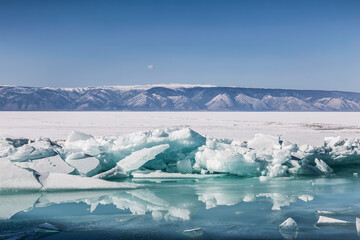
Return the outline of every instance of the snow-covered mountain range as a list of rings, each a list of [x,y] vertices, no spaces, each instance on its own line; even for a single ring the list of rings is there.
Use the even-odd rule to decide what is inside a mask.
[[[169,85],[112,86],[101,87],[67,88],[29,87],[7,86],[0,86],[0,110],[17,111],[85,111],[116,111],[120,110],[133,111],[360,111],[360,93],[335,91],[305,90],[268,89],[258,88],[222,87],[207,85],[188,85],[173,84]]]

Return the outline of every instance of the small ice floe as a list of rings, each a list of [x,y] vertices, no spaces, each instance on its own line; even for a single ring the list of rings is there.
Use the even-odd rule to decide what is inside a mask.
[[[297,229],[297,224],[290,216],[288,219],[283,222],[283,223],[279,225],[279,229],[285,231],[285,230],[288,231],[296,231]]]
[[[358,236],[360,236],[360,218],[356,218],[356,228]]]
[[[184,230],[183,232],[183,236],[184,235],[191,238],[197,238],[202,236],[203,235],[203,231],[202,228],[195,228],[193,229]]]
[[[319,215],[326,215],[324,216],[329,215],[336,215],[336,213],[335,212],[327,211],[318,210],[315,212]]]
[[[354,173],[353,174],[354,177],[358,177],[358,173],[356,172]]]
[[[311,195],[302,195],[298,196],[299,199],[305,202],[308,202],[313,200],[315,198]]]
[[[323,160],[315,158],[315,160],[316,168],[321,172],[325,174],[329,174],[333,172],[333,169],[324,162]]]
[[[279,231],[283,237],[287,240],[293,240],[297,238],[297,234],[298,229],[297,224],[290,216],[288,219],[283,222],[283,223],[279,225]]]
[[[342,220],[337,219],[324,216],[320,216],[316,224],[317,225],[319,226],[324,225],[347,225],[351,224],[350,222]]]

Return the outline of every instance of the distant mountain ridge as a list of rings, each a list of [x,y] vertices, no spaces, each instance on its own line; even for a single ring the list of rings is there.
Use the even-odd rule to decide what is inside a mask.
[[[308,90],[269,89],[259,88],[223,87],[208,85],[191,85],[172,84],[168,85],[151,85],[117,86],[71,88],[26,87],[10,86],[0,86],[0,110],[5,111],[360,111],[360,93],[336,91]]]

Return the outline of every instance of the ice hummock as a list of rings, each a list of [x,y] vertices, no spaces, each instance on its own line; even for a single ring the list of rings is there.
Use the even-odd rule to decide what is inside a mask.
[[[168,144],[169,148],[157,157],[156,161],[149,161],[146,165],[147,168],[157,170],[161,170],[166,169],[169,165],[176,164],[178,161],[193,157],[198,147],[203,146],[206,138],[188,128],[181,129],[175,128],[170,128],[168,129],[158,129],[151,131],[137,132],[123,136],[111,137],[93,137],[87,136],[83,139],[82,135],[76,138],[76,134],[81,134],[76,132],[71,133],[71,137],[64,143],[63,147],[64,151],[68,154],[76,152],[83,152],[99,159],[104,171],[112,168],[116,166],[118,162],[134,152],[147,148],[151,148],[159,145]],[[81,139],[75,141],[72,139]]]
[[[88,177],[94,177],[90,182],[102,179],[111,179],[123,177],[146,178],[200,178],[208,176],[219,176],[219,174],[227,174],[245,177],[259,177],[265,179],[295,175],[327,175],[336,171],[338,164],[342,167],[360,163],[360,138],[344,139],[337,137],[325,137],[323,146],[297,145],[275,136],[264,134],[256,134],[254,138],[246,141],[207,138],[189,128],[168,128],[133,133],[124,136],[102,137],[95,137],[85,133],[72,132],[65,142],[42,138],[33,140],[21,139],[0,139],[0,161],[3,165],[2,171],[8,173],[0,177],[8,179],[0,183],[1,189],[23,187],[20,183],[16,185],[20,180],[11,180],[23,171],[27,172],[23,175],[37,182],[37,177],[46,175],[62,177],[69,179],[74,176],[80,175],[82,180]],[[56,173],[63,173],[63,175],[52,175]],[[33,186],[40,187],[36,182]],[[25,184],[25,188],[29,187]]]
[[[259,175],[260,171],[260,164],[256,160],[255,153],[252,149],[247,148],[245,144],[234,141],[221,140],[217,139],[207,139],[206,144],[198,148],[198,150],[195,155],[195,162],[194,169],[200,171],[203,169],[213,172],[224,173],[228,173],[240,176],[254,176]]]

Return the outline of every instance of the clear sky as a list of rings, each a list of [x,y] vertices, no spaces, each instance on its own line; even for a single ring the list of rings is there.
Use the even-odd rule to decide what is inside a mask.
[[[300,1],[252,0],[245,1],[179,0],[158,1],[152,0],[101,0],[97,1],[87,0],[0,0],[0,85],[9,85],[67,87],[164,83],[209,84],[225,86],[308,89],[322,89],[360,91],[360,0],[323,0]]]

